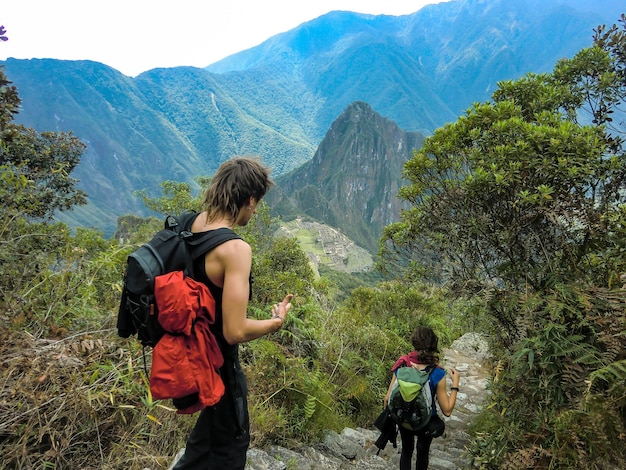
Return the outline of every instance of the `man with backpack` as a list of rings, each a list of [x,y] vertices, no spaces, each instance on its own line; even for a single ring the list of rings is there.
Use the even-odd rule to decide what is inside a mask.
[[[240,238],[236,236],[209,251],[203,256],[195,257],[193,269],[196,279],[208,287],[215,301],[215,322],[209,327],[215,337],[223,356],[224,362],[220,370],[226,391],[218,403],[202,410],[187,442],[184,453],[172,468],[176,470],[199,469],[244,469],[250,439],[246,381],[239,362],[238,344],[256,339],[280,329],[291,306],[291,293],[272,307],[272,318],[264,320],[248,319],[246,312],[251,293],[252,278],[251,273],[252,255],[250,246]],[[192,237],[201,237],[212,231],[228,232],[238,226],[245,226],[256,212],[257,205],[273,183],[269,177],[269,170],[254,158],[237,157],[224,162],[213,177],[204,197],[204,211],[197,215],[190,226]]]
[[[414,350],[409,354],[400,357],[392,367],[393,377],[384,401],[385,407],[398,426],[401,436],[402,448],[400,462],[400,470],[410,470],[414,445],[417,450],[416,470],[427,470],[429,461],[429,450],[433,438],[441,436],[445,429],[445,424],[437,414],[436,401],[445,416],[450,416],[455,406],[460,379],[459,373],[453,367],[448,370],[452,382],[451,393],[447,392],[445,379],[446,371],[438,365],[438,339],[432,329],[425,327],[418,327],[412,335],[411,340]]]

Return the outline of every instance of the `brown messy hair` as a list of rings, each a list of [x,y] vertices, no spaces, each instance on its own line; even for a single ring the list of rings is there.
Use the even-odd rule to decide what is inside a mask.
[[[259,202],[274,183],[269,177],[270,169],[264,166],[259,159],[248,157],[233,157],[220,165],[204,195],[203,206],[207,213],[207,220],[210,221],[224,215],[232,221],[237,219],[240,209],[253,197]]]
[[[425,327],[419,327],[412,333],[411,342],[415,350],[419,355],[420,362],[431,365],[436,365],[439,361],[438,338],[432,329]]]

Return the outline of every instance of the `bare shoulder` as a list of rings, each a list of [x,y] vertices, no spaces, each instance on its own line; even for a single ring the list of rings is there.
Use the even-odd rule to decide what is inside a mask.
[[[251,252],[251,248],[248,243],[240,239],[235,239],[224,242],[206,254],[205,261],[205,271],[212,283],[220,287],[224,286],[224,276],[228,272],[230,278],[238,273],[240,278],[247,280],[250,272],[252,260]]]
[[[251,247],[247,242],[240,238],[229,240],[219,245],[217,249],[221,248],[224,252],[245,250],[243,251],[251,252]]]
[[[230,260],[237,261],[244,259],[251,258],[251,253],[252,253],[250,245],[242,239],[232,239],[221,244],[213,250],[215,256],[224,260]]]

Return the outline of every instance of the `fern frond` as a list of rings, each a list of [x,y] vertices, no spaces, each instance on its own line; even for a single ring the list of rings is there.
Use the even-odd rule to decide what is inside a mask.
[[[316,408],[317,400],[315,396],[311,395],[307,395],[307,397],[304,406],[305,419],[307,420],[311,418],[315,412]]]
[[[606,383],[610,386],[619,384],[620,383],[623,385],[626,380],[626,359],[614,362],[593,372],[589,376],[589,380],[587,389],[584,396],[584,402],[588,401],[593,394],[593,386],[597,384],[598,381],[602,381]]]
[[[620,381],[626,380],[626,359],[614,362],[602,368],[597,370],[590,374],[590,380],[592,384],[597,380],[600,379],[610,383],[614,381]]]

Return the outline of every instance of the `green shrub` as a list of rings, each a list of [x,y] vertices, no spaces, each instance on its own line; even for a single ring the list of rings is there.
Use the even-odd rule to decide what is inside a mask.
[[[622,451],[626,425],[626,397],[625,393],[626,363],[621,358],[626,345],[626,339],[623,334],[626,318],[623,306],[626,299],[626,290],[615,291],[562,285],[549,292],[526,297],[525,301],[518,304],[518,327],[522,336],[511,351],[502,353],[495,371],[491,398],[483,413],[473,424],[474,440],[469,451],[483,468],[524,468],[621,468],[626,462]]]

